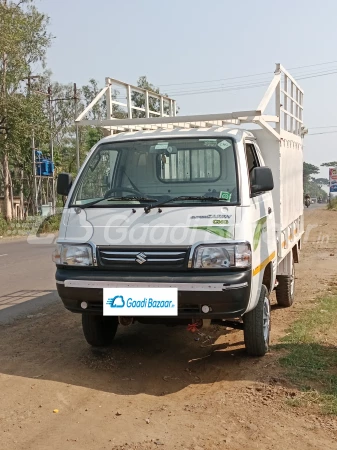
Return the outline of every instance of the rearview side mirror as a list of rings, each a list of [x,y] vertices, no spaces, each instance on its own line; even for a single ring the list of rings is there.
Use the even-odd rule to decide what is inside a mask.
[[[164,155],[169,156],[172,154],[176,154],[179,152],[178,151],[177,147],[173,146],[168,146],[167,143],[163,143],[165,144],[160,144],[154,145],[150,147],[149,153],[162,154],[166,154]]]
[[[69,193],[72,185],[72,178],[71,174],[65,173],[61,173],[58,175],[57,182],[57,194],[64,196],[68,196]]]
[[[254,195],[265,192],[273,190],[274,186],[272,171],[269,167],[257,167],[253,169],[251,177],[251,194]]]

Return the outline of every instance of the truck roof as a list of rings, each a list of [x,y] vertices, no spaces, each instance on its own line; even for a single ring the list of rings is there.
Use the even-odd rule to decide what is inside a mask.
[[[116,142],[130,140],[161,139],[169,138],[170,139],[174,138],[195,137],[203,137],[207,136],[215,138],[220,136],[223,137],[229,137],[233,138],[237,141],[241,141],[245,137],[254,138],[253,133],[247,130],[231,127],[214,126],[207,128],[193,128],[189,129],[181,128],[164,129],[133,131],[123,132],[103,138],[100,142]]]

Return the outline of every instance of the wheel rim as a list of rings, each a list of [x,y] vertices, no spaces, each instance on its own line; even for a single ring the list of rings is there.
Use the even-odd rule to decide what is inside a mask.
[[[267,344],[269,342],[270,322],[270,305],[269,300],[266,296],[264,299],[263,310],[263,329],[264,339]]]
[[[294,265],[293,263],[292,271],[290,287],[290,292],[292,298],[294,294],[295,277],[295,270]]]

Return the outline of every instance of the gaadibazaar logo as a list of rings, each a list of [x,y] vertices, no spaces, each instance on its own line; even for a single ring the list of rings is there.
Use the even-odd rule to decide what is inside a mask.
[[[178,292],[177,288],[165,287],[155,287],[151,286],[145,287],[121,287],[103,288],[103,295],[104,300],[103,305],[103,314],[106,316],[157,316],[178,316]]]
[[[107,300],[107,304],[112,308],[122,308],[126,306],[128,308],[172,308],[176,306],[172,300],[157,300],[150,298],[145,298],[142,300],[136,300],[129,298],[125,301],[123,295],[118,295],[114,297]]]

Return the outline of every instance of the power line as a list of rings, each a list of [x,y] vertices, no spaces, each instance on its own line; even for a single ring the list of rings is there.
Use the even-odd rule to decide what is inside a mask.
[[[252,80],[247,83],[243,83],[226,85],[211,86],[196,90],[188,90],[170,91],[170,95],[176,95],[188,93],[193,92],[209,92],[216,89],[219,90],[225,89],[233,87],[233,88],[245,86],[258,87],[268,85],[270,81],[270,78],[264,78],[264,79],[254,81]],[[337,73],[337,68],[333,68],[333,71],[323,72],[308,72],[304,73],[297,77],[298,80],[310,78],[318,76],[328,75],[332,74]]]
[[[206,88],[197,90],[183,91],[170,92],[170,96],[174,96],[193,95],[206,93],[219,92],[252,88],[267,86],[269,83],[261,80],[257,80],[257,81],[253,83],[232,85],[223,85]],[[325,72],[316,72],[312,74],[309,73],[303,76],[297,77],[297,80],[301,80],[313,78],[330,75],[337,74],[337,68],[336,70]]]
[[[207,80],[199,81],[187,82],[179,83],[165,84],[159,85],[159,87],[174,86],[188,85],[195,84],[199,84],[215,82],[224,81],[235,79],[239,79],[258,76],[269,74],[271,73],[269,72],[265,72],[261,73],[247,75],[237,76],[227,78],[223,78],[214,80]],[[337,60],[333,61],[321,63],[311,64],[312,65],[299,66],[288,69],[290,70],[296,70],[304,68],[313,67],[337,63]]]
[[[213,93],[231,91],[261,87],[267,86],[270,82],[270,78],[265,78],[263,79],[254,81],[252,80],[247,83],[232,84],[226,85],[211,86],[199,89],[189,90],[184,90],[170,91],[170,96],[179,96],[194,95],[208,93]],[[297,80],[301,80],[306,79],[324,76],[335,74],[337,73],[337,67],[332,70],[324,72],[307,72],[297,76]],[[120,99],[124,99],[127,97],[119,96],[114,99],[116,100]]]
[[[270,77],[266,78],[265,76],[263,79],[252,80],[248,80],[244,82],[239,82],[227,84],[220,84],[212,86],[198,87],[192,88],[192,90],[182,89],[184,88],[180,89],[170,90],[170,93],[176,94],[184,92],[195,92],[214,89],[232,87],[238,87],[255,84],[268,83],[270,82]]]
[[[168,84],[158,85],[158,87],[175,86],[189,85],[196,84],[201,84],[214,82],[225,81],[236,79],[239,79],[252,77],[270,74],[270,70],[269,72],[266,72],[254,74],[239,76],[218,79],[199,81],[188,82],[178,83]]]
[[[172,93],[168,94],[175,97],[190,95],[195,95],[207,93],[213,93],[222,92],[233,91],[249,89],[254,88],[267,86],[269,84],[267,83],[261,82],[259,83],[253,83],[245,85],[241,85],[225,87],[216,87],[208,89],[205,89],[193,91],[184,91]]]
[[[337,72],[337,70],[332,70],[334,71],[320,73],[313,75],[299,77],[296,79],[301,80],[311,78],[313,78],[323,76],[334,74],[336,74]]]
[[[337,128],[337,125],[332,125],[334,126],[323,126],[309,127],[309,129],[324,129],[333,128]]]
[[[199,89],[185,90],[178,90],[170,91],[170,96],[178,96],[195,95],[207,93],[214,93],[230,91],[234,91],[253,88],[263,87],[269,85],[270,81],[270,77],[257,80],[251,80],[247,82],[242,83],[228,84],[229,85],[223,84],[212,86],[204,87]],[[333,67],[323,72],[321,71],[313,71],[307,72],[307,71],[300,73],[296,76],[297,80],[301,80],[337,74],[337,67]],[[300,66],[296,69],[315,66],[320,66],[325,64],[329,64],[333,63],[337,61],[331,61],[333,62],[325,63],[315,64],[308,66]],[[117,96],[114,100],[125,99],[125,96]],[[241,77],[233,77],[228,79],[245,78],[250,76],[246,75]]]
[[[324,132],[312,133],[308,133],[307,136],[318,135],[328,134],[337,133],[337,129],[336,131],[328,131]]]
[[[248,83],[230,84],[229,85],[225,84],[218,85],[205,87],[200,89],[186,90],[178,90],[170,91],[170,95],[176,95],[184,93],[195,92],[209,92],[212,90],[217,89],[228,88],[233,87],[233,88],[245,86],[258,87],[268,85],[270,82],[270,77],[262,79],[253,81],[251,79]],[[300,74],[296,76],[297,80],[305,79],[317,76],[321,76],[326,75],[337,73],[337,66],[336,68],[332,68],[327,72],[307,72]],[[285,83],[282,81],[283,85]]]

